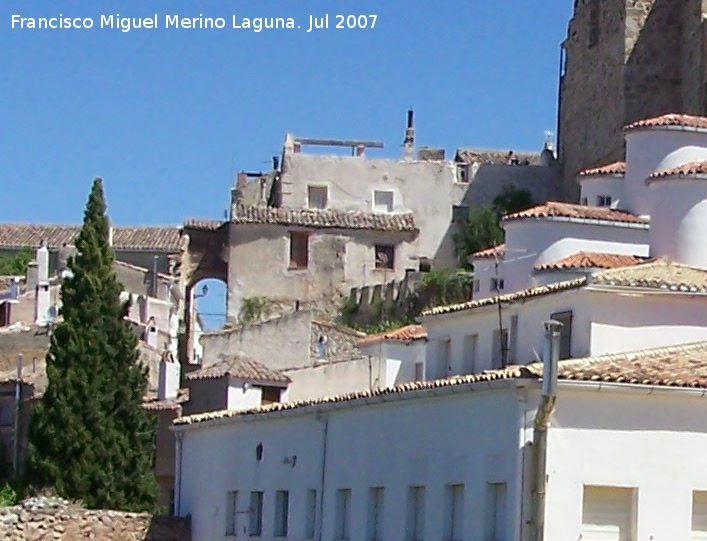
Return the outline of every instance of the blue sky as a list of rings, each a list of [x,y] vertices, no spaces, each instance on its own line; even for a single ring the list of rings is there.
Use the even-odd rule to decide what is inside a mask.
[[[387,146],[375,156],[400,156],[406,108],[416,109],[417,144],[445,147],[450,152],[460,146],[540,149],[544,130],[555,130],[559,49],[572,8],[572,0],[546,2],[470,0],[376,0],[271,0],[264,2],[237,0],[131,0],[94,2],[90,0],[6,0],[0,3],[0,72],[3,76],[0,98],[0,188],[13,198],[3,205],[0,222],[79,223],[93,176],[104,177],[110,215],[116,225],[179,224],[187,217],[222,218],[229,201],[229,191],[238,169],[266,170],[281,147],[285,132],[311,137],[375,139]],[[165,29],[123,31],[98,27],[101,15],[143,17],[158,13],[161,26],[165,15],[225,17],[226,30]],[[92,17],[97,22],[92,30],[23,30],[10,28],[13,13],[26,17]],[[375,29],[330,29],[307,33],[309,16],[327,13],[333,26],[336,14],[378,15]],[[229,29],[233,17],[293,17],[302,29],[253,31]]]

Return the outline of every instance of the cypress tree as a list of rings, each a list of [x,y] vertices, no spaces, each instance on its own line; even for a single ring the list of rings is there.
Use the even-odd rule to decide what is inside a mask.
[[[78,253],[67,264],[74,275],[63,279],[61,290],[63,320],[54,331],[46,361],[49,386],[33,411],[29,434],[29,450],[26,481],[32,489],[50,488],[64,498],[80,500],[88,507],[132,511],[150,511],[154,509],[157,487],[152,468],[154,452],[154,418],[141,407],[147,384],[147,371],[138,362],[137,337],[125,317],[129,306],[120,300],[121,286],[113,269],[114,253],[109,244],[109,227],[101,179],[96,178],[93,184],[84,215],[83,226],[75,244]]]

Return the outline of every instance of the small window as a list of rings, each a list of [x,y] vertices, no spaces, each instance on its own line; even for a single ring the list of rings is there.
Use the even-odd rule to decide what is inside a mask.
[[[307,233],[299,232],[290,232],[290,258],[289,269],[305,269],[308,267],[309,249],[309,236]]]
[[[455,222],[465,222],[469,220],[470,207],[466,205],[456,205],[452,207],[452,220]]]
[[[254,537],[260,537],[262,533],[263,505],[263,492],[259,491],[251,492],[250,496],[249,517],[249,536]]]
[[[317,491],[313,489],[307,490],[306,503],[306,510],[304,535],[305,539],[313,539],[315,535],[316,513]]]
[[[367,539],[370,541],[378,541],[382,539],[384,511],[384,489],[380,487],[369,489],[368,500],[367,531]]]
[[[457,181],[461,183],[469,183],[469,164],[463,163],[458,163],[456,168],[457,174]]]
[[[406,541],[422,541],[424,534],[425,486],[415,486],[408,489],[406,521]]]
[[[499,278],[493,277],[490,281],[490,288],[492,292],[497,291],[495,292],[499,292],[503,290],[505,286],[505,283],[503,278]]]
[[[600,0],[590,0],[589,17],[588,42],[588,47],[592,48],[598,45],[600,38],[600,19],[601,15],[600,6]]]
[[[563,324],[560,330],[560,347],[559,360],[571,358],[572,336],[572,327],[573,311],[568,311],[551,314],[550,318]]]
[[[351,498],[351,489],[338,489],[336,495],[335,531],[336,535],[335,539],[341,541],[350,540]]]
[[[388,213],[392,212],[394,205],[394,196],[392,191],[380,191],[376,190],[374,193],[374,201],[373,208],[374,212],[379,212]]]
[[[459,484],[455,485],[447,485],[446,495],[445,516],[445,534],[444,539],[447,541],[462,541],[463,537],[463,526],[464,518],[463,514],[464,504],[464,485]]]
[[[280,403],[281,393],[281,388],[277,387],[266,386],[261,388],[261,404],[264,405],[276,403]]]
[[[597,198],[597,206],[602,207],[610,207],[612,203],[612,197],[609,195],[598,195]]]
[[[388,269],[393,270],[395,267],[395,259],[394,261],[395,247],[392,245],[375,245],[375,269]]]
[[[288,533],[289,498],[289,491],[277,491],[276,494],[275,523],[274,533],[275,537],[287,537]]]
[[[309,209],[326,209],[328,202],[328,188],[325,186],[308,186],[308,198],[307,203]]]
[[[464,342],[464,348],[463,371],[464,374],[473,374],[476,370],[476,362],[478,342],[478,334],[465,335]]]
[[[230,491],[227,493],[226,516],[225,535],[230,536],[236,536],[237,528],[237,491]]]

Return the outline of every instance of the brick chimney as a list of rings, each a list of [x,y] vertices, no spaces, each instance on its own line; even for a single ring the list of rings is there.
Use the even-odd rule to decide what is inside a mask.
[[[403,157],[405,161],[411,161],[414,159],[415,147],[414,113],[414,112],[411,108],[407,113],[407,126],[405,132],[405,137],[403,145],[404,146]]]
[[[236,184],[237,188],[242,188],[246,186],[248,177],[245,171],[240,171],[237,176],[237,182]]]

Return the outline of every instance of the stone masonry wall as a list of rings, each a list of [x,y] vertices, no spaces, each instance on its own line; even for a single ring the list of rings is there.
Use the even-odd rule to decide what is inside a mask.
[[[86,510],[58,498],[32,498],[19,505],[0,509],[0,539],[7,541],[75,541],[81,539],[92,539],[96,541],[191,541],[189,520],[173,517],[155,517],[151,515],[98,510]]]

